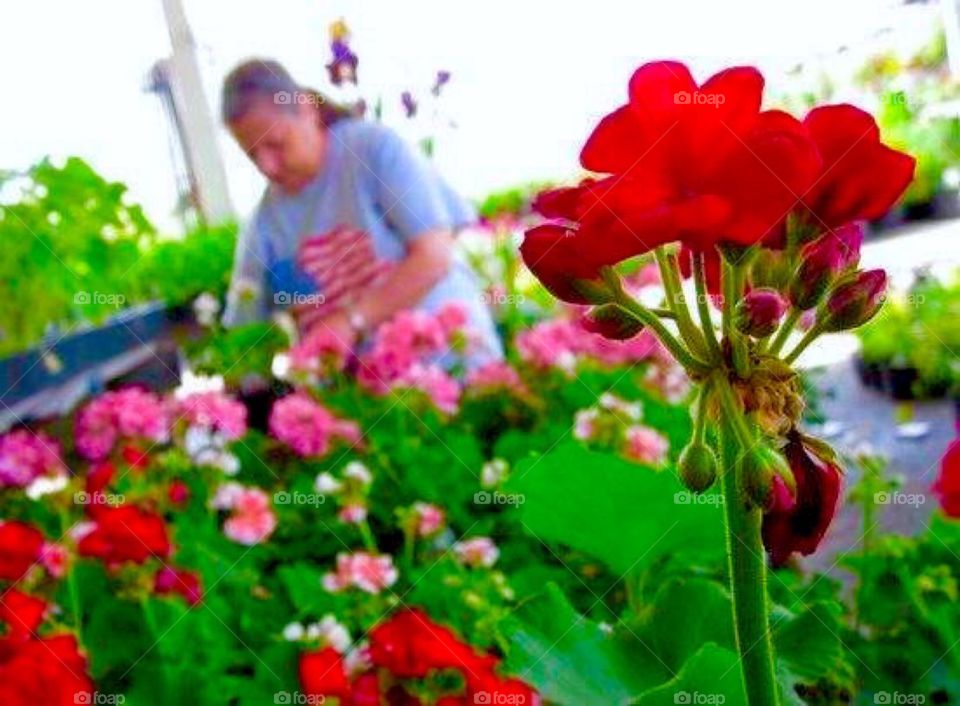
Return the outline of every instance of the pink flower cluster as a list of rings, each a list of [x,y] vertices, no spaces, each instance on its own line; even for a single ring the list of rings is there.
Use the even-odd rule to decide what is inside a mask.
[[[293,373],[310,374],[314,375],[341,370],[345,367],[350,350],[346,343],[329,329],[322,326],[317,326],[300,342],[289,350],[290,368]]]
[[[67,471],[60,456],[60,447],[58,442],[42,432],[33,432],[27,429],[17,429],[0,437],[0,486],[25,487],[38,477],[48,475],[62,475]]]
[[[625,341],[609,340],[598,334],[589,332],[577,321],[562,319],[543,321],[517,335],[516,344],[522,359],[540,369],[555,368],[571,372],[582,358],[589,358],[608,365],[621,365],[652,358],[658,354],[661,346],[653,334],[645,330],[636,336]]]
[[[393,564],[392,557],[388,555],[377,555],[365,552],[356,552],[352,554],[343,553],[337,554],[336,571],[325,574],[322,580],[323,587],[328,591],[337,592],[354,587],[371,594],[376,594],[393,585],[398,580],[398,572]]]
[[[192,394],[178,401],[177,412],[191,424],[220,432],[225,439],[234,440],[243,437],[247,431],[247,409],[245,405],[223,393],[212,391]]]
[[[446,517],[443,509],[435,505],[421,502],[418,502],[413,505],[413,511],[416,522],[415,529],[417,535],[421,537],[429,537],[439,532],[445,525]]]
[[[641,425],[631,425],[626,430],[624,436],[623,454],[627,459],[637,462],[657,466],[663,464],[669,450],[669,441],[654,429]]]
[[[465,380],[466,386],[470,388],[488,390],[508,389],[523,394],[528,391],[525,385],[516,369],[504,361],[492,361],[469,372]]]
[[[438,409],[449,414],[453,414],[457,411],[461,390],[457,381],[437,365],[426,365],[415,363],[394,380],[391,389],[412,389],[421,391],[429,398]]]
[[[168,408],[163,399],[153,393],[139,388],[132,387],[104,393],[87,404],[75,418],[75,442],[78,452],[89,460],[102,460],[110,454],[119,439],[137,439],[159,442],[168,440],[171,421]]]
[[[499,558],[500,552],[493,540],[488,537],[477,537],[455,543],[452,549],[458,560],[467,566],[474,568],[491,568]]]
[[[362,359],[357,379],[363,386],[379,394],[385,394],[395,388],[411,388],[421,390],[443,411],[454,412],[459,401],[460,391],[458,383],[436,364],[437,359],[453,351],[463,352],[469,345],[469,337],[466,330],[467,314],[460,304],[448,304],[434,314],[418,310],[401,311],[378,329],[372,348]]]
[[[224,534],[233,541],[249,546],[265,541],[275,531],[277,520],[268,495],[261,488],[247,487],[231,482],[220,486],[211,501],[211,506],[216,509],[230,511],[230,515],[224,524]]]
[[[294,452],[303,457],[321,457],[329,451],[333,442],[338,439],[351,444],[357,444],[362,436],[356,423],[338,419],[328,410],[303,392],[295,392],[275,402],[270,413],[269,430],[274,437],[288,445]]]

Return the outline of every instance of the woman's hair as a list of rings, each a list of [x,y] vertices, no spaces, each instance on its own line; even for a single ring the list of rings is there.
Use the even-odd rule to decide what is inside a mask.
[[[280,63],[266,59],[253,59],[244,62],[233,69],[223,80],[221,114],[224,123],[230,123],[246,115],[255,105],[266,102],[275,106],[278,111],[294,113],[298,105],[305,102],[315,106],[321,124],[327,127],[352,114],[347,109],[334,103],[316,90],[300,86]]]

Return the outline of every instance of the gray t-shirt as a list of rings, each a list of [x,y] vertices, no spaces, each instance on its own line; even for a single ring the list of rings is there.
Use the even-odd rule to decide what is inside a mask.
[[[268,187],[249,224],[242,230],[236,249],[233,277],[223,318],[224,325],[232,326],[268,318],[272,309],[311,301],[311,296],[322,295],[328,305],[350,306],[349,289],[370,286],[378,275],[406,256],[408,243],[422,233],[436,229],[456,230],[474,221],[475,213],[438,174],[433,165],[390,129],[376,122],[345,118],[330,128],[327,157],[323,170],[295,196]],[[447,273],[416,307],[431,312],[453,301],[465,307],[480,347],[471,354],[470,366],[503,356],[502,348],[475,274],[458,256]],[[326,260],[305,270],[300,251],[302,241],[330,242],[329,253],[314,247]],[[350,236],[336,233],[342,228],[350,229]]]

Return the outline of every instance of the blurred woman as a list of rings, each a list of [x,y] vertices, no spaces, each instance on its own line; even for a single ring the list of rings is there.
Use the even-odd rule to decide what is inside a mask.
[[[229,326],[267,318],[273,309],[286,308],[293,313],[304,336],[316,331],[331,332],[352,347],[397,311],[409,308],[433,311],[453,301],[463,305],[478,340],[468,363],[474,365],[502,356],[501,345],[474,273],[454,253],[454,234],[473,219],[472,211],[424,158],[384,125],[352,116],[313,91],[299,86],[282,66],[273,61],[253,60],[236,67],[223,82],[222,116],[234,138],[269,182],[254,215],[240,237],[223,321]]]

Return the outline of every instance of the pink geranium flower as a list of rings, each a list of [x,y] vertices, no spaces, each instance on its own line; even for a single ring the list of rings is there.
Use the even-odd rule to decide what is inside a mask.
[[[245,435],[247,430],[247,409],[244,404],[221,392],[210,391],[192,394],[178,401],[177,412],[191,424],[217,431],[227,440],[235,440]]]
[[[459,561],[468,566],[475,568],[483,567],[488,568],[492,567],[498,559],[500,552],[493,540],[488,537],[478,537],[458,542],[453,545],[453,550]]]
[[[337,592],[354,587],[371,594],[376,594],[393,585],[398,578],[398,573],[393,564],[392,557],[388,555],[376,555],[365,552],[357,552],[352,554],[342,553],[337,555],[335,572],[327,573],[323,578],[322,582],[325,589],[331,592]]]
[[[49,475],[62,476],[67,471],[60,456],[60,447],[58,442],[42,432],[33,432],[27,429],[17,429],[0,437],[0,486],[26,487],[38,477]]]
[[[419,536],[424,537],[432,536],[441,530],[445,523],[445,513],[440,507],[428,503],[418,502],[413,505],[413,509],[417,520],[416,528],[416,532]]]
[[[269,422],[269,428],[272,435],[289,446],[294,452],[303,457],[321,457],[329,451],[334,441],[339,440],[352,444],[359,443],[361,435],[359,428],[354,422],[338,419],[328,410],[303,392],[295,392],[275,402],[271,411]]]
[[[632,425],[626,429],[623,451],[625,457],[634,461],[651,465],[661,465],[665,460],[670,447],[667,439],[654,429],[640,425]]]
[[[77,416],[75,423],[75,442],[78,453],[90,460],[101,460],[110,454],[119,439],[138,439],[156,442],[168,441],[171,422],[169,411],[161,398],[146,390],[134,387],[105,393],[88,403]]]
[[[210,503],[215,509],[230,510],[230,515],[224,523],[224,534],[233,541],[249,546],[266,541],[276,528],[277,520],[268,495],[262,489],[244,487],[237,483],[226,483],[219,488]]]

